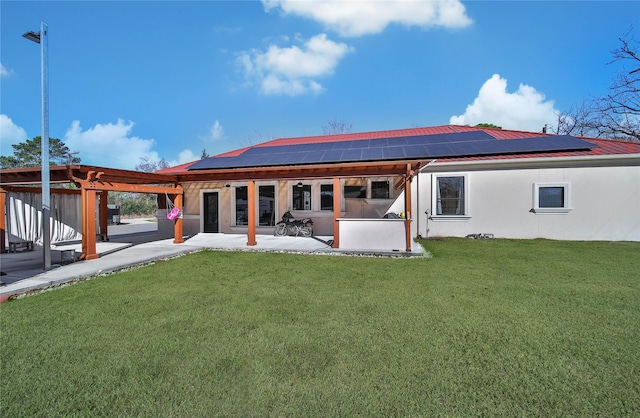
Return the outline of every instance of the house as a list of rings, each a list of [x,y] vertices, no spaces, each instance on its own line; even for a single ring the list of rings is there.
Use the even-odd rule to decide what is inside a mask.
[[[274,233],[275,225],[288,210],[297,218],[312,218],[314,235],[331,237],[332,247],[347,250],[414,251],[414,238],[484,236],[531,239],[640,241],[640,143],[465,126],[447,125],[443,126],[372,132],[277,139],[152,173],[78,165],[50,167],[51,183],[75,183],[76,205],[81,208],[80,232],[84,259],[98,258],[95,247],[96,237],[107,230],[108,212],[106,193],[111,190],[158,194],[159,232],[172,233],[176,244],[183,243],[183,237],[201,233],[246,234],[248,247],[256,245],[257,235]],[[17,218],[13,203],[18,193],[37,193],[37,189],[22,187],[37,185],[41,176],[38,168],[0,170],[0,204],[5,214],[0,220],[2,251],[6,248],[5,238],[24,238],[7,229]],[[181,217],[166,219],[171,206],[181,209]],[[39,215],[35,213],[29,216],[36,222]]]
[[[246,233],[271,234],[282,214],[289,209],[296,218],[309,217],[314,221],[314,234],[338,237],[340,248],[410,250],[412,237],[489,236],[500,238],[542,238],[566,240],[640,240],[640,143],[464,126],[443,126],[374,132],[277,139],[161,171],[179,177],[184,193],[184,230],[187,235],[201,232],[224,233]],[[388,212],[407,215],[403,220],[382,218]],[[250,201],[255,201],[255,213],[251,213]]]

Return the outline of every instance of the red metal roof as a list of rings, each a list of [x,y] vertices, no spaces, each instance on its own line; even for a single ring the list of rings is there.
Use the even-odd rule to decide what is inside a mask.
[[[273,140],[256,145],[256,147],[261,147],[308,144],[331,142],[337,142],[361,140],[384,138],[425,135],[433,135],[437,134],[476,131],[480,129],[465,126],[445,125],[444,126],[417,128],[356,133],[339,134],[306,137],[282,138]]]
[[[174,166],[163,169],[157,171],[158,173],[167,174],[182,172],[183,172],[187,171],[188,167],[195,163],[197,161],[193,161],[179,165]]]

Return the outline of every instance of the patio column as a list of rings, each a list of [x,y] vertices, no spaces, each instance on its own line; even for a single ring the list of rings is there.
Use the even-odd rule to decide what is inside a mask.
[[[81,196],[82,204],[82,258],[86,260],[95,259],[99,257],[96,250],[96,190],[82,188]]]
[[[338,220],[341,216],[341,195],[340,178],[334,176],[333,183],[333,197],[334,219],[334,228],[333,226],[334,234],[332,248],[339,248],[339,224]]]
[[[406,247],[406,251],[410,252],[412,247],[411,230],[412,211],[411,192],[411,166],[407,163],[407,171],[405,177],[405,183],[404,187],[405,191],[405,199],[404,203],[405,207],[405,227]]]
[[[0,190],[0,205],[1,209],[0,224],[0,253],[6,253],[6,246],[5,242],[6,236],[6,217],[7,213],[6,206],[6,191],[1,189]]]
[[[108,191],[101,191],[100,194],[99,219],[99,226],[101,239],[104,241],[108,241]]]
[[[183,232],[183,213],[175,220],[174,227],[174,239],[173,244],[179,244],[184,243]],[[184,193],[179,193],[175,195],[174,202],[174,206],[180,209],[184,214],[183,207],[183,194]],[[182,192],[182,186],[175,186],[181,192]]]
[[[256,198],[255,181],[248,181],[247,193],[248,221],[248,237],[247,246],[253,246],[257,245],[256,236]]]

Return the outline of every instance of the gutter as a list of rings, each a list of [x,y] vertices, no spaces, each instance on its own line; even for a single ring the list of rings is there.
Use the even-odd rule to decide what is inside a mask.
[[[416,207],[417,209],[415,213],[417,214],[416,219],[417,238],[422,238],[422,235],[420,229],[420,189],[421,191],[420,184],[420,175],[415,176],[416,180]],[[425,169],[438,160],[433,159],[422,167],[418,169],[418,174],[422,173]],[[425,235],[428,235],[428,229],[427,229]],[[427,226],[428,224],[428,217],[427,219]]]

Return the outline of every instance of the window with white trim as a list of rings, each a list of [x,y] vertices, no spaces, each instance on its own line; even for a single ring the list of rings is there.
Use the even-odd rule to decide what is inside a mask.
[[[275,205],[276,201],[275,196],[275,185],[258,185],[258,226],[275,226]]]
[[[247,186],[236,186],[234,189],[234,203],[235,221],[233,224],[237,226],[248,225],[248,193]]]
[[[451,217],[469,217],[468,198],[468,179],[466,175],[456,175],[448,174],[446,175],[434,175],[432,187],[432,204],[434,216]]]
[[[371,199],[390,199],[389,185],[389,181],[371,181]]]
[[[570,192],[570,183],[566,182],[560,182],[556,183],[534,183],[533,198],[533,213],[567,213],[571,211]]]
[[[362,185],[358,184],[359,185],[344,185],[343,192],[344,198],[357,198],[366,199],[367,189],[366,185]]]
[[[320,199],[321,205],[320,210],[334,210],[333,199],[333,184],[321,184],[320,189]]]
[[[311,184],[304,184],[301,182],[293,185],[292,188],[292,210],[311,210]]]

